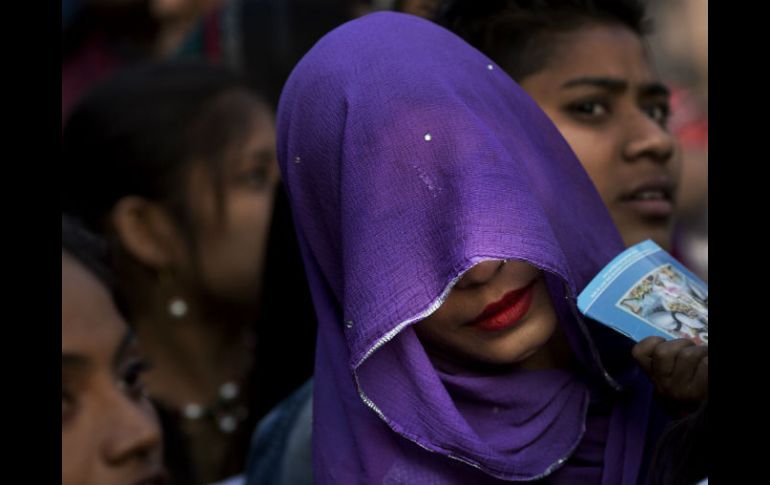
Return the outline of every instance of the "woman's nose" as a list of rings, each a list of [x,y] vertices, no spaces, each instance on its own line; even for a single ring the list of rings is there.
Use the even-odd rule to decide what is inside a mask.
[[[162,442],[160,427],[155,411],[150,403],[142,399],[136,401],[126,396],[121,396],[122,398],[115,401],[110,417],[108,437],[104,443],[104,452],[107,462],[116,465],[135,459],[141,460],[159,450]]]
[[[481,286],[492,280],[496,273],[505,262],[502,260],[489,260],[477,264],[467,271],[461,278],[455,286],[458,289]]]
[[[630,128],[628,138],[623,151],[624,158],[630,162],[646,158],[651,161],[662,164],[666,164],[670,162],[675,151],[676,143],[673,135],[657,122],[641,112],[636,120],[633,127]]]

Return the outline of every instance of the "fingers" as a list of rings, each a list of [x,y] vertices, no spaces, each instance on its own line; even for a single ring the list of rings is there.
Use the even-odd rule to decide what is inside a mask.
[[[677,382],[688,383],[695,379],[696,374],[700,368],[701,361],[708,356],[708,347],[694,345],[682,349],[677,355],[674,369],[671,374],[671,379]]]
[[[696,345],[690,339],[679,339],[667,341],[658,337],[651,337],[643,340],[632,349],[632,354],[651,379],[660,393],[678,401],[692,401],[705,399],[708,391],[708,346]]]
[[[701,401],[705,400],[708,394],[708,355],[701,352],[701,356],[694,366],[694,372],[682,387],[682,391],[678,398],[683,401]]]
[[[664,379],[673,377],[674,371],[680,358],[688,357],[690,364],[692,358],[688,349],[695,346],[694,342],[688,339],[677,339],[658,344],[652,352],[651,367],[652,374]],[[687,371],[680,368],[679,373]],[[694,369],[690,369],[693,373],[694,373]]]
[[[653,352],[657,346],[666,341],[660,337],[647,337],[641,341],[632,348],[632,355],[644,370],[647,374],[651,374],[652,358]]]

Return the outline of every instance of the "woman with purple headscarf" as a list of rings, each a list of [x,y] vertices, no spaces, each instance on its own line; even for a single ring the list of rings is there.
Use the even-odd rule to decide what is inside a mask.
[[[664,419],[652,402],[652,387],[631,357],[630,342],[580,317],[574,304],[576,295],[624,246],[588,176],[554,126],[520,87],[491,60],[450,32],[421,18],[395,13],[377,13],[346,24],[321,39],[296,67],[283,90],[278,116],[278,155],[290,199],[319,323],[313,402],[313,465],[316,484],[493,484],[514,481],[539,481],[558,484],[641,484],[648,443],[653,443]]]

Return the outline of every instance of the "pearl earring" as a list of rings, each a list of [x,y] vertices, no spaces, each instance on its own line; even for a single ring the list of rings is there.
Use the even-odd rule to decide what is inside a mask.
[[[168,301],[166,309],[171,318],[180,319],[184,317],[189,313],[189,304],[180,296],[177,295],[170,298]],[[166,294],[173,294],[177,292],[172,289],[174,288],[172,272],[169,268],[163,268],[158,273],[158,284],[161,291]]]
[[[186,315],[188,311],[188,307],[187,302],[180,297],[175,297],[170,300],[168,306],[168,311],[171,316],[178,319],[182,318]]]

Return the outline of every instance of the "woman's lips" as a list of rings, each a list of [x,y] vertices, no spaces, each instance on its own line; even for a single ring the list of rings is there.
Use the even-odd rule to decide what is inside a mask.
[[[674,211],[674,205],[672,201],[660,198],[652,199],[629,199],[623,200],[623,204],[641,217],[658,218],[668,218],[672,216]]]
[[[532,302],[534,281],[533,281],[526,286],[506,293],[501,299],[496,302],[489,304],[469,325],[481,330],[490,331],[495,331],[504,329],[514,325],[526,315]]]
[[[639,184],[632,190],[621,196],[620,201],[623,205],[642,217],[649,218],[667,218],[671,217],[674,211],[674,203],[675,185],[673,181],[666,177],[660,177],[649,179]]]

